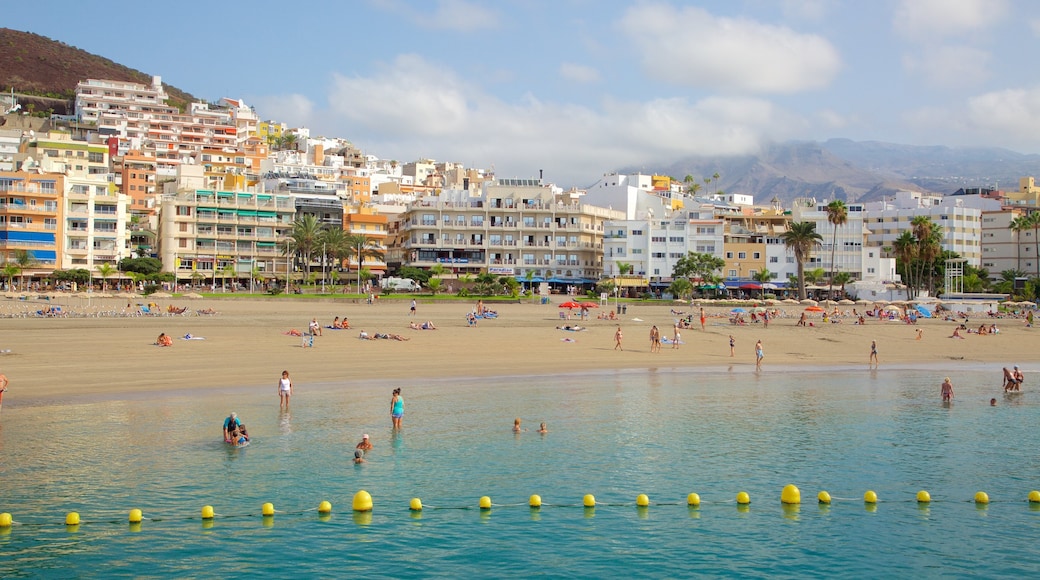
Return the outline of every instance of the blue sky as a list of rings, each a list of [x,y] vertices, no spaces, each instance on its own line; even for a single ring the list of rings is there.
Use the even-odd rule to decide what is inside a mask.
[[[844,138],[924,145],[989,145],[1040,154],[1040,86],[1035,59],[1040,53],[1040,3],[1023,0],[729,0],[696,2],[581,0],[475,2],[470,0],[271,1],[142,3],[120,0],[92,3],[39,0],[5,6],[1,26],[38,33],[144,71],[204,99],[242,98],[265,118],[310,127],[313,134],[348,138],[367,153],[404,162],[422,157],[494,168],[500,177],[536,177],[542,169],[548,181],[581,187],[618,168],[664,166],[691,155],[749,154],[768,141]]]

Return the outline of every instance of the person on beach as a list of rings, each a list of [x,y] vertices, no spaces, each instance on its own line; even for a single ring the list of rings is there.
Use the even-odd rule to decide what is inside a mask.
[[[315,318],[310,322],[309,327],[310,334],[313,336],[321,336],[322,330],[320,325]]]
[[[756,357],[756,370],[761,370],[761,364],[764,357],[764,353],[762,344],[762,340],[758,340],[755,347]]]
[[[158,337],[155,344],[161,347],[167,347],[172,346],[173,342],[172,343],[172,338],[164,333],[161,333]]]
[[[729,336],[730,358],[735,357],[735,340],[733,336],[734,335],[729,335]]]
[[[6,392],[9,384],[8,378],[2,373],[0,373],[0,409],[2,409],[2,401],[4,392]]]
[[[622,342],[623,338],[623,333],[620,325],[618,325],[617,329],[614,336],[615,341],[615,345],[614,350],[623,350]]]
[[[953,389],[952,384],[950,377],[946,377],[943,382],[941,386],[941,394],[942,402],[946,403],[951,402],[954,397]]]
[[[650,352],[660,352],[660,345],[661,343],[660,332],[657,326],[653,325],[651,329],[649,334],[650,344]]]
[[[364,456],[365,452],[362,449],[356,448],[354,452],[354,461],[353,459],[354,464],[360,464],[365,462]]]
[[[953,334],[948,338],[953,338],[964,339],[964,338],[960,333],[960,328],[958,327],[954,327],[954,329]]]
[[[416,300],[412,299],[410,307],[410,316],[415,316],[416,312]]]
[[[997,400],[996,402],[996,398],[991,398],[990,402],[990,406],[996,406]]]
[[[704,309],[702,306],[699,311],[699,315],[700,325],[703,332],[705,329],[706,318],[706,314]]]
[[[872,340],[871,345],[871,349],[869,358],[868,365],[875,368],[878,366],[878,358],[877,345],[876,340]]]
[[[545,422],[542,422],[538,431],[538,433],[543,434],[549,433],[548,432]]]
[[[248,441],[248,435],[238,418],[237,413],[231,412],[229,416],[225,419],[223,426],[223,434],[225,442],[234,445],[239,445]]]
[[[923,336],[923,329],[919,328],[917,329],[916,330],[916,336],[915,340],[919,341],[922,340]]]
[[[681,337],[678,323],[673,328],[672,349],[678,349],[680,343]],[[660,343],[657,348],[660,350]]]
[[[283,408],[288,409],[291,395],[292,395],[293,386],[288,370],[283,370],[283,371],[277,385],[277,389],[280,400],[280,409]]]
[[[390,408],[393,429],[397,430],[401,429],[401,425],[404,411],[404,400],[400,388],[396,388],[393,392]]]

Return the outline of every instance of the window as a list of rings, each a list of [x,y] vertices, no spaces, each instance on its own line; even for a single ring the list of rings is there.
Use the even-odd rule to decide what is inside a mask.
[[[633,236],[639,235],[643,235],[643,231],[641,230],[632,230],[631,232]]]
[[[726,256],[724,256],[728,259],[732,259],[733,257],[733,252],[726,252]]]
[[[787,256],[786,259],[786,263],[791,264],[795,263],[795,258],[792,256]]]
[[[663,236],[652,236],[651,241],[655,243],[662,243],[666,241],[666,238]]]
[[[757,260],[761,258],[761,256],[760,252],[754,252],[753,255],[753,259],[755,259]]]
[[[661,252],[654,252],[651,254],[652,258],[657,258],[662,259],[665,257],[665,253]]]
[[[779,261],[777,256],[772,256],[769,258],[769,262],[772,263],[778,263]]]
[[[734,269],[730,269],[728,275],[729,277],[733,278],[737,277],[737,271]]]
[[[738,252],[738,259],[746,259],[747,253],[745,252]]]

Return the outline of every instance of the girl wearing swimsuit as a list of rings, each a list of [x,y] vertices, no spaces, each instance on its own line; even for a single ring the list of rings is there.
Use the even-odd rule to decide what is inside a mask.
[[[280,399],[280,408],[288,409],[290,397],[292,393],[292,382],[289,376],[289,371],[284,370],[278,382],[278,391]]]

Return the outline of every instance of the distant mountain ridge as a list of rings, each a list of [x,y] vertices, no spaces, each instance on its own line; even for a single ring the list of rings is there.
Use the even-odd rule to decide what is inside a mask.
[[[79,82],[90,78],[151,84],[151,75],[124,66],[102,57],[34,33],[18,31],[7,28],[0,28],[0,87],[1,91],[36,95],[42,97],[37,103],[32,99],[19,99],[33,104],[36,110],[45,111],[52,108],[57,114],[72,114],[69,109],[74,98],[75,87]],[[175,87],[164,83],[164,87],[170,97],[169,104],[183,109],[189,103],[197,100],[194,96]]]
[[[836,199],[852,202],[877,200],[905,189],[950,194],[963,187],[999,187],[1003,189],[1017,190],[1019,178],[1040,173],[1040,155],[1018,153],[1000,148],[973,147],[917,146],[870,141],[859,142],[846,139],[832,139],[825,142],[793,142],[766,145],[757,155],[726,157],[696,157],[654,169],[654,173],[670,175],[681,180],[688,174],[698,179],[703,192],[721,191],[754,195],[756,204],[768,204],[775,196],[787,205],[797,197],[814,197],[819,200]],[[717,172],[720,176],[718,183],[704,184],[703,179]]]

